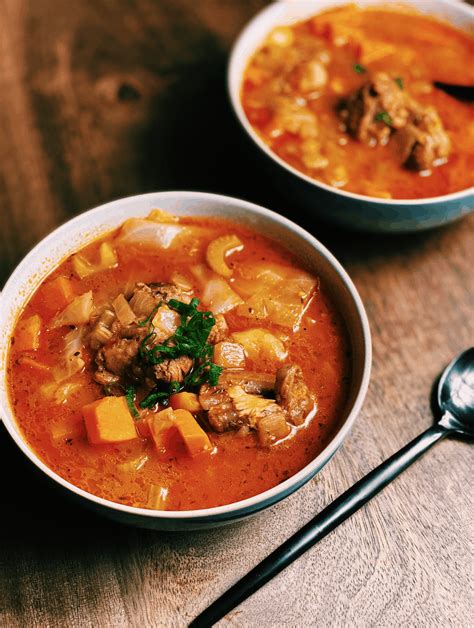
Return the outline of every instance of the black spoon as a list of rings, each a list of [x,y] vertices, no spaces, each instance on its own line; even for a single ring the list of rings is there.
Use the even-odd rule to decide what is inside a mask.
[[[468,102],[472,102],[474,99],[474,86],[470,85],[463,85],[446,83],[439,81],[435,81],[434,85],[456,99]]]
[[[256,591],[365,504],[438,441],[450,434],[459,434],[465,436],[474,436],[474,348],[470,348],[457,357],[446,367],[439,381],[437,400],[441,416],[439,421],[363,478],[339,497],[229,589],[191,622],[190,626],[211,626],[236,606]]]

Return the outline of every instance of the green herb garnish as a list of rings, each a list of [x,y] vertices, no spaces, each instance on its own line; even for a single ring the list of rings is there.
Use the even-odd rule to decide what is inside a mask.
[[[355,63],[353,66],[354,71],[359,74],[361,74],[366,73],[367,69],[365,67],[358,63]]]
[[[178,382],[169,382],[169,385],[165,387],[165,390],[161,390],[159,385],[152,390],[140,403],[140,406],[145,409],[154,406],[158,402],[167,400],[169,396],[180,391],[182,389],[183,385]]]
[[[132,385],[126,390],[125,396],[129,410],[132,416],[136,419],[140,418],[140,415],[135,405],[136,390]]]
[[[142,408],[147,408],[177,392],[186,386],[195,388],[207,382],[213,386],[217,385],[219,377],[223,369],[212,362],[213,348],[207,341],[216,320],[210,311],[198,311],[199,301],[196,297],[188,304],[171,298],[166,305],[180,314],[181,318],[181,323],[172,336],[160,344],[154,344],[156,334],[152,325],[150,327],[150,333],[142,340],[139,351],[143,360],[150,365],[156,365],[165,361],[185,356],[193,358],[194,362],[192,370],[186,375],[182,384],[178,382],[171,382],[166,390],[155,388],[140,404]]]
[[[385,111],[380,111],[382,112],[378,112],[375,116],[375,121],[380,121],[384,123],[388,126],[392,126],[393,125],[393,121],[390,115]]]
[[[402,78],[400,77],[396,77],[394,80],[396,84],[397,84],[401,91],[402,90],[404,89],[404,83]]]

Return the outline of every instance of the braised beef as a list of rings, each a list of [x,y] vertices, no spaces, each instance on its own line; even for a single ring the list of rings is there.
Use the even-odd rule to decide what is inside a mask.
[[[193,365],[193,359],[187,356],[181,356],[177,358],[165,360],[158,364],[153,366],[153,370],[156,380],[168,382],[183,382],[185,376],[190,372]]]
[[[282,366],[277,372],[276,375],[275,394],[277,403],[286,411],[289,421],[294,425],[300,425],[304,422],[310,411],[314,408],[315,402],[304,380],[301,367],[295,364]]]
[[[208,338],[208,342],[214,345],[224,340],[228,335],[229,329],[225,317],[221,314],[215,315],[215,324],[210,333]]]
[[[444,128],[441,120],[435,109],[431,107],[422,107],[412,102],[410,109],[410,119],[407,125],[397,133],[397,139],[400,149],[403,163],[409,168],[420,171],[429,169],[445,162],[450,152],[451,145],[450,140]]]
[[[427,170],[445,162],[450,153],[451,143],[438,114],[433,107],[424,107],[412,99],[409,95],[394,78],[383,72],[377,72],[372,79],[351,95],[341,104],[339,112],[348,132],[357,139],[370,145],[385,144],[393,137],[399,148],[402,163],[407,167],[418,171]]]
[[[351,95],[347,99],[342,105],[340,112],[341,118],[345,122],[348,132],[358,140],[373,145],[379,143],[384,144],[388,142],[392,130],[401,128],[406,124],[409,114],[405,94],[395,80],[386,73],[380,72],[374,75],[372,79]]]

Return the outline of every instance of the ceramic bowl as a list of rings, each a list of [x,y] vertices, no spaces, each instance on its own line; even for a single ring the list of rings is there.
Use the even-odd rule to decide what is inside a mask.
[[[0,414],[6,428],[19,448],[35,466],[55,482],[62,490],[103,514],[116,520],[133,525],[160,530],[188,530],[221,525],[242,519],[268,507],[294,492],[317,473],[332,457],[348,433],[361,407],[368,385],[371,363],[371,341],[367,317],[361,300],[351,280],[340,264],[326,248],[311,235],[289,220],[264,208],[241,200],[212,194],[189,192],[163,192],[130,197],[109,203],[86,212],[63,225],[43,240],[23,259],[6,284],[0,298]],[[93,495],[73,485],[47,467],[29,447],[18,428],[6,386],[6,363],[9,341],[16,320],[26,302],[44,278],[66,257],[101,234],[117,227],[128,217],[145,217],[155,206],[179,215],[204,216],[218,216],[245,224],[283,244],[295,253],[309,269],[318,274],[329,289],[346,322],[352,345],[352,382],[346,407],[340,418],[340,428],[326,448],[309,464],[295,475],[277,486],[249,499],[219,507],[189,511],[158,511],[122,505]]]
[[[228,69],[228,89],[231,103],[240,124],[265,157],[268,174],[272,179],[272,185],[278,186],[287,197],[292,198],[297,205],[306,211],[325,220],[348,227],[367,231],[401,233],[427,229],[451,222],[474,210],[474,192],[472,188],[441,196],[422,199],[402,200],[386,200],[345,191],[313,179],[291,166],[272,151],[254,130],[246,116],[241,103],[241,88],[243,75],[249,60],[273,28],[305,19],[336,6],[347,4],[349,0],[288,0],[273,3],[255,16],[244,29],[238,38],[231,53]],[[472,33],[474,14],[474,9],[466,4],[457,0],[404,0],[403,4],[410,6],[418,11],[447,21],[457,27]],[[354,4],[361,6],[388,4],[379,0],[356,0]]]

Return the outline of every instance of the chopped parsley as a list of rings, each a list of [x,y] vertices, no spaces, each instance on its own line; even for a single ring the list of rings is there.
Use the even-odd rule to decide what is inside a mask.
[[[362,65],[358,63],[355,63],[353,66],[354,71],[359,74],[362,74],[367,72],[367,69]]]
[[[388,127],[393,125],[393,121],[390,115],[385,111],[380,111],[382,112],[378,112],[375,116],[375,120],[378,121],[385,123]]]
[[[404,86],[403,79],[400,77],[396,77],[394,80],[396,84],[397,84],[401,91],[402,90],[404,89]]]
[[[137,419],[141,417],[135,405],[136,389],[131,385],[126,391],[125,396],[129,410],[133,418]]]
[[[194,362],[191,370],[185,377],[182,384],[178,382],[172,382],[163,389],[163,385],[158,385],[140,403],[141,408],[148,408],[160,401],[164,401],[172,394],[186,387],[197,387],[207,382],[212,386],[217,385],[219,377],[223,369],[212,362],[213,348],[208,342],[208,338],[216,320],[210,311],[198,311],[199,300],[194,298],[187,304],[171,298],[166,305],[180,314],[181,318],[181,323],[173,335],[162,343],[154,344],[156,336],[152,323],[149,324],[149,332],[141,343],[139,353],[144,362],[151,366],[170,360],[185,356],[192,358]]]

